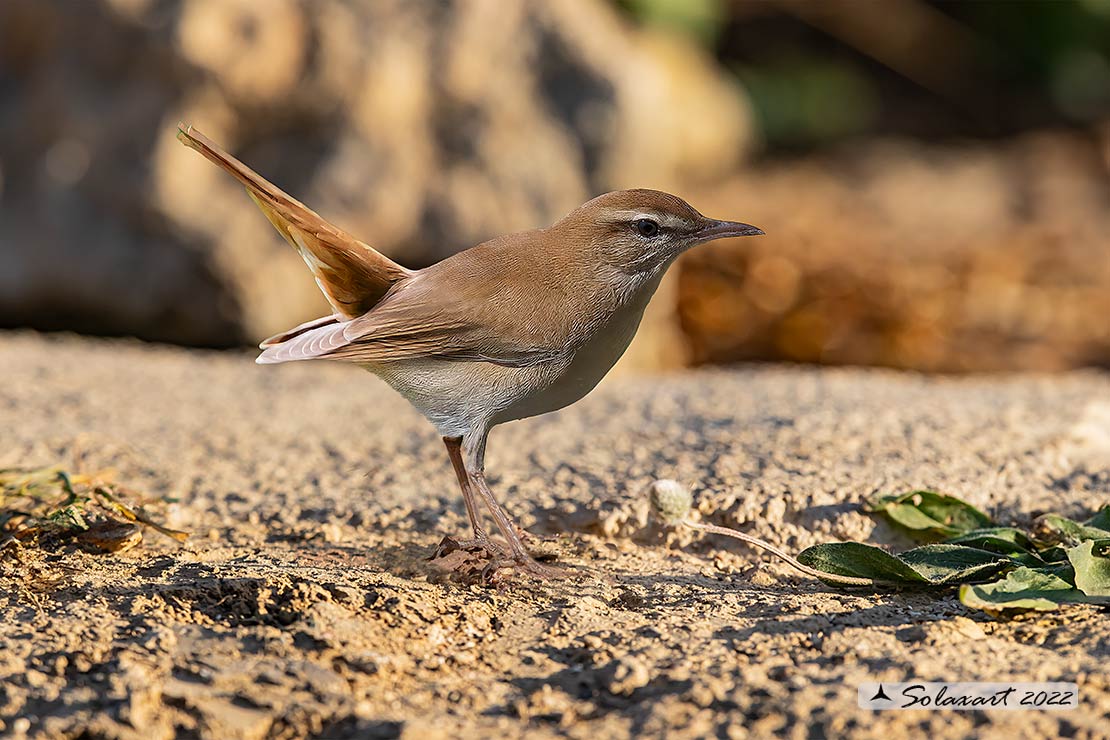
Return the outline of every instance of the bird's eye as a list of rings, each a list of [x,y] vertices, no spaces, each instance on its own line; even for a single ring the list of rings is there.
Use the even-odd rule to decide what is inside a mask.
[[[646,218],[639,218],[632,221],[632,226],[641,236],[650,238],[656,236],[660,230],[659,224],[654,220]]]

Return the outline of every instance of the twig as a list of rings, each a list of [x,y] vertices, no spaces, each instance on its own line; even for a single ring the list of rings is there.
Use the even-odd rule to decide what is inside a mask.
[[[163,534],[181,542],[185,542],[190,534],[185,532],[168,528],[152,520],[143,513],[141,509],[132,509],[115,498],[106,486],[98,486],[93,489],[95,493],[103,497],[109,504],[113,508],[128,519],[151,527]]]
[[[842,575],[821,571],[804,565],[782,550],[760,539],[733,529],[712,524],[692,521],[688,516],[692,506],[692,497],[688,489],[677,481],[669,480],[657,480],[649,488],[650,503],[653,511],[663,522],[672,526],[686,526],[693,529],[734,538],[766,551],[779,558],[800,572],[827,582],[853,586],[874,586],[881,583],[875,579]]]
[[[679,524],[698,530],[734,538],[766,551],[779,558],[797,570],[810,576],[823,580],[845,585],[868,586],[877,586],[879,582],[874,579],[834,574],[812,568],[801,563],[787,553],[772,545],[760,539],[733,529],[712,524],[692,521],[688,519],[681,519]]]

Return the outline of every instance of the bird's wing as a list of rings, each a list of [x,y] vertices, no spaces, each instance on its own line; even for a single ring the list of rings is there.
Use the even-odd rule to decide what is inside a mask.
[[[529,366],[557,357],[564,351],[564,341],[550,334],[544,335],[535,325],[536,312],[528,309],[510,312],[490,322],[488,312],[449,298],[432,301],[422,291],[401,289],[363,317],[345,323],[324,323],[301,332],[293,332],[283,341],[265,346],[257,362],[266,364],[312,359],[336,359],[361,364],[370,364],[407,359],[432,358],[455,361],[489,362],[507,366]]]
[[[516,255],[529,254],[526,242],[523,249],[502,249],[482,245],[418,272],[399,286],[368,314],[344,323],[313,328],[285,342],[266,348],[258,362],[270,363],[304,359],[337,359],[363,364],[418,358],[489,362],[507,366],[530,366],[565,355],[575,331],[552,318],[556,306],[575,300],[551,291],[544,283],[552,268],[541,259],[521,261]],[[590,312],[585,306],[581,312],[563,310],[562,314],[581,318]],[[511,282],[503,277],[509,272],[515,276]]]
[[[315,327],[299,333],[293,333],[287,338],[279,342],[262,345],[263,351],[256,359],[257,364],[275,364],[294,361],[317,359],[329,359],[328,353],[343,346],[348,342],[343,336],[342,323],[331,323]]]
[[[301,324],[289,330],[267,338],[259,344],[259,349],[265,349],[272,346],[286,342],[311,330],[330,325],[336,324],[342,322],[342,318],[333,314],[328,316],[317,318]]]
[[[178,132],[179,139],[231,174],[245,186],[248,194],[275,228],[300,254],[314,275],[321,290],[342,322],[364,315],[377,304],[395,284],[413,273],[325,220],[313,211],[263,178],[191,126],[179,123]]]
[[[387,361],[406,358],[429,357],[453,361],[486,362],[517,367],[534,365],[560,356],[564,350],[563,343],[530,331],[525,322],[532,316],[515,316],[522,321],[502,321],[500,330],[457,311],[450,310],[430,315],[409,306],[398,305],[396,309],[366,316],[367,321],[354,332],[348,326],[344,332],[346,343],[327,351],[330,357],[359,363]]]

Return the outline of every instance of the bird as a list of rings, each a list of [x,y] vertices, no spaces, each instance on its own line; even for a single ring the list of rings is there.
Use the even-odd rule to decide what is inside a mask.
[[[496,499],[485,477],[487,435],[497,425],[562,409],[586,396],[618,361],[634,337],[648,303],[668,268],[689,248],[717,239],[764,234],[763,230],[746,223],[707,218],[679,197],[653,189],[611,191],[593,198],[548,227],[499,236],[420,269],[408,269],[335,226],[243,164],[190,125],[180,123],[177,138],[235,177],[274,227],[301,255],[333,312],[262,341],[257,364],[336,359],[360,366],[387,382],[435,427],[444,443],[463,498],[473,536],[465,539],[443,538],[435,557],[460,548],[483,555],[482,579],[489,583],[505,568],[539,578],[563,575],[566,570],[539,563],[524,546],[524,533]],[[486,508],[506,545],[492,539],[484,527],[478,503]]]

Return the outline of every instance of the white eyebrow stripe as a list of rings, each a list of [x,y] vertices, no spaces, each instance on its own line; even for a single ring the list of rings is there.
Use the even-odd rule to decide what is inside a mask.
[[[650,210],[623,210],[611,212],[620,220],[625,221],[631,221],[642,218],[652,219],[663,225],[672,227],[689,225],[686,220],[676,215]]]

